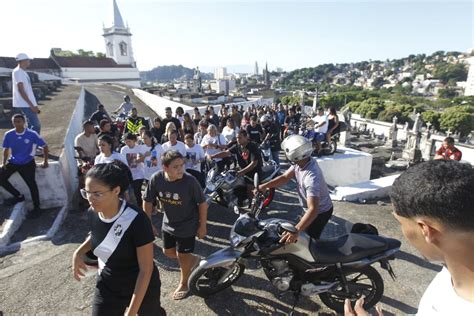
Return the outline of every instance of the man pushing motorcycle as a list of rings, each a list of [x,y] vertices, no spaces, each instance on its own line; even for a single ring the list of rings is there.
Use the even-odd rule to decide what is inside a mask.
[[[282,142],[282,148],[286,156],[292,165],[284,174],[264,184],[260,185],[258,189],[262,191],[272,188],[281,186],[287,183],[294,177],[296,180],[299,200],[304,212],[296,226],[297,232],[293,233],[286,231],[279,242],[292,243],[297,241],[299,232],[306,231],[308,235],[315,239],[319,238],[325,226],[331,217],[333,212],[333,207],[325,180],[321,170],[318,165],[316,159],[311,157],[313,149],[311,141],[300,135],[291,135]]]

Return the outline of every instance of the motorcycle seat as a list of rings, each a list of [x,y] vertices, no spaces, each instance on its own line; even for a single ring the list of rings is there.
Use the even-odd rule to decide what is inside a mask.
[[[322,240],[316,240],[312,239],[310,243],[310,251],[316,263],[345,263],[354,261],[377,254],[386,250],[400,247],[400,241],[396,240],[397,239],[385,238],[377,235],[361,234],[349,234],[338,237]]]

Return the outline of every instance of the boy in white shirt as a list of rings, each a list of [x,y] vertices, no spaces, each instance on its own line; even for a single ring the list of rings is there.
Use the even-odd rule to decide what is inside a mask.
[[[143,182],[145,178],[144,169],[144,164],[143,164],[147,150],[147,146],[137,145],[137,135],[130,133],[125,134],[125,142],[126,146],[122,147],[121,153],[126,159],[132,175],[133,180],[132,185],[137,204],[140,208],[142,205],[142,195],[141,190]]]
[[[410,168],[396,179],[392,187],[391,197],[394,208],[394,216],[400,222],[402,231],[405,236],[416,249],[428,260],[441,263],[444,267],[435,277],[421,298],[417,315],[474,315],[474,190],[474,169],[468,164],[464,164],[454,161],[440,161],[436,160],[418,164]],[[347,299],[345,306],[345,315],[369,315],[363,308],[364,299],[359,299],[353,308]],[[378,315],[382,315],[382,311],[378,309]]]
[[[326,138],[326,134],[328,129],[328,118],[326,114],[325,116],[324,110],[321,106],[318,110],[317,115],[313,118],[311,119],[313,120],[315,124],[314,128],[315,134],[315,139],[317,143],[318,156],[321,151],[321,146],[320,142],[324,140]]]
[[[192,134],[185,134],[185,141],[186,149],[185,164],[186,172],[187,172],[195,177],[203,188],[205,187],[204,176],[201,170],[201,164],[205,159],[205,155],[204,151],[200,145],[194,143],[194,139]]]

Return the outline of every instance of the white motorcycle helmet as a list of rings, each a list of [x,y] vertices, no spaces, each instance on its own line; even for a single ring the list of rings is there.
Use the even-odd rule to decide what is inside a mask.
[[[263,115],[260,119],[260,123],[271,122],[272,120],[271,116],[268,114]]]
[[[293,163],[310,157],[313,151],[313,147],[311,141],[304,137],[299,135],[290,135],[282,142],[281,146],[287,158]]]

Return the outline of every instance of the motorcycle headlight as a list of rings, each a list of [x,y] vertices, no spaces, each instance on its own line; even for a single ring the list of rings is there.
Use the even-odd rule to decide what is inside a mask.
[[[210,182],[208,182],[206,186],[207,190],[210,192],[214,192],[216,189],[216,185],[214,183]]]

